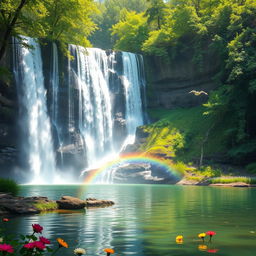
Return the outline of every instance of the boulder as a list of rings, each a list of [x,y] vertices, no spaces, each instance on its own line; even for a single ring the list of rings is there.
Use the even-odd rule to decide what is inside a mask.
[[[114,205],[114,202],[110,200],[100,200],[93,198],[87,198],[86,201],[86,207],[105,207]]]
[[[60,199],[62,200],[57,200],[56,203],[58,204],[58,208],[61,209],[83,209],[86,205],[86,201],[80,199],[75,197],[69,196],[64,196]]]

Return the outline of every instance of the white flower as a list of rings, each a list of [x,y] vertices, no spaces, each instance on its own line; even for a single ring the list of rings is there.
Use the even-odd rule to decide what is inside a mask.
[[[1,236],[0,238],[0,243],[4,242],[3,241],[3,238]]]
[[[79,256],[85,254],[86,254],[86,250],[82,248],[77,248],[74,250],[74,254],[79,255]]]

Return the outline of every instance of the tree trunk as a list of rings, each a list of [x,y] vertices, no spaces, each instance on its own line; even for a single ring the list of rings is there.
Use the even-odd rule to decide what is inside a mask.
[[[2,42],[0,50],[0,62],[3,57],[5,53],[7,45],[11,35],[16,23],[22,9],[29,0],[21,0],[19,5],[16,10],[12,19],[10,23],[8,24],[7,25],[4,33]]]

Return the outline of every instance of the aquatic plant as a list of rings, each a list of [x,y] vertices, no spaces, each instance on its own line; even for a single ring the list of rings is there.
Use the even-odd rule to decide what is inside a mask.
[[[207,231],[206,234],[210,236],[209,242],[211,242],[212,236],[216,235],[216,232],[212,231]]]
[[[198,237],[202,239],[203,243],[204,241],[205,236],[206,238],[206,233],[200,233],[199,235],[198,233]]]
[[[176,243],[178,244],[182,244],[183,242],[183,236],[182,235],[178,235],[177,237],[176,235]]]
[[[11,195],[16,196],[19,192],[20,188],[18,184],[14,181],[10,179],[0,178],[0,192],[6,193],[10,193]]]

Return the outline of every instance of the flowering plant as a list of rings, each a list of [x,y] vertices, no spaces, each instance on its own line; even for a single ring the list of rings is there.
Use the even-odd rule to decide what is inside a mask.
[[[32,256],[39,256],[44,255],[49,252],[52,256],[56,254],[59,249],[63,247],[68,248],[68,245],[63,239],[59,238],[57,240],[59,246],[54,250],[50,247],[51,241],[43,236],[38,237],[35,235],[39,233],[41,234],[44,228],[38,224],[33,224],[32,227],[33,233],[30,235],[20,235],[18,239],[10,235],[0,234],[0,255],[5,256],[11,255]],[[7,222],[7,219],[2,219],[2,223]]]

